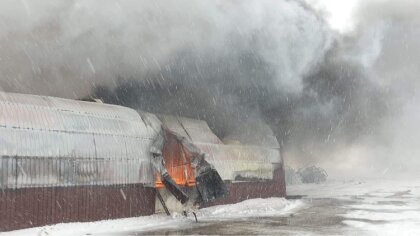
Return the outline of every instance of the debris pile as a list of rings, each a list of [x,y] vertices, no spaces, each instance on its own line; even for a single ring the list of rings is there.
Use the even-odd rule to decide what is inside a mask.
[[[292,185],[304,183],[321,183],[326,181],[328,176],[327,172],[323,169],[320,167],[315,166],[311,166],[306,168],[302,168],[296,171],[294,168],[287,166],[285,168],[285,174],[286,184],[288,185]]]

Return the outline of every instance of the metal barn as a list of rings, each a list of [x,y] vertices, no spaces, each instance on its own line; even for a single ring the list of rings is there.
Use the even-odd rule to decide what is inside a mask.
[[[155,214],[156,190],[162,188],[151,166],[149,148],[163,123],[172,130],[188,138],[201,149],[210,154],[209,162],[214,165],[229,188],[230,195],[213,203],[218,204],[237,202],[248,198],[278,196],[285,196],[283,165],[276,138],[271,136],[265,144],[251,145],[226,145],[215,135],[211,131],[206,122],[178,117],[160,116],[120,106],[41,96],[7,93],[0,93],[0,231],[4,231],[64,222],[80,222]],[[167,168],[178,184],[184,187],[194,187],[194,179],[182,175],[189,164],[180,158],[184,155],[174,144],[169,144],[164,154],[167,164]]]

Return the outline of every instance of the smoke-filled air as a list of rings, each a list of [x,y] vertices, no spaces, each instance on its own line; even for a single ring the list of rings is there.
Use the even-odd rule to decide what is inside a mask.
[[[401,173],[416,172],[420,164],[419,126],[420,110],[417,103],[420,98],[419,65],[420,3],[414,0],[394,1],[364,1],[357,5],[352,14],[352,27],[344,31],[334,30],[327,21],[328,13],[323,9],[305,1],[246,0],[156,1],[47,1],[12,0],[0,2],[0,86],[3,91],[55,96],[74,99],[98,98],[107,103],[118,104],[154,113],[176,115],[205,120],[216,135],[227,143],[233,137],[245,144],[251,139],[258,139],[259,134],[276,136],[281,145],[286,164],[295,168],[317,165],[325,168],[332,177],[387,177]]]

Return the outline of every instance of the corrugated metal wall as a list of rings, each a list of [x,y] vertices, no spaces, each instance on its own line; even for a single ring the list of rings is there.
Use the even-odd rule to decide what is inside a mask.
[[[207,207],[217,205],[237,203],[248,199],[259,198],[282,197],[286,197],[286,186],[285,181],[284,168],[282,164],[278,164],[274,169],[273,178],[272,180],[266,180],[246,182],[232,182],[228,180],[226,184],[230,195],[212,202],[207,203],[200,207]]]
[[[149,163],[138,159],[95,159],[73,158],[15,157],[2,156],[0,160],[0,189],[14,189],[40,187],[55,187],[91,185],[98,186],[129,184],[143,184],[147,186],[154,186],[154,173]]]
[[[91,186],[63,187],[45,187],[10,189],[2,189],[0,192],[0,231],[7,231],[24,228],[33,227],[66,222],[83,222],[107,219],[113,219],[153,214],[155,210],[155,188],[144,187],[142,184],[131,184],[133,185]]]
[[[160,127],[160,122],[150,114],[143,114],[143,118],[135,111],[124,107],[54,98],[29,95],[0,93],[0,188],[49,187],[58,186],[101,185],[128,184],[136,184],[140,183],[151,186],[154,184],[154,176],[150,161],[149,148]]]
[[[141,115],[135,111],[124,107],[47,97],[29,95],[0,93],[0,231],[64,222],[99,220],[153,214],[155,203],[155,190],[146,186],[154,186],[155,178],[150,162],[149,147],[160,127],[160,122],[153,115],[145,113]]]

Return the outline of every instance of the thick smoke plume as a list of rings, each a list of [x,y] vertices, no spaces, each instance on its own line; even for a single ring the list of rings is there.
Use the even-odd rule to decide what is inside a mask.
[[[420,17],[418,13],[420,9],[420,2],[413,0],[394,1],[388,0],[377,0],[361,3],[355,17],[357,28],[355,35],[358,39],[351,54],[363,58],[369,75],[369,79],[377,87],[387,92],[387,96],[383,98],[389,111],[389,115],[382,120],[383,126],[376,134],[375,141],[382,139],[382,143],[365,144],[364,150],[368,146],[371,151],[365,152],[376,158],[377,163],[381,163],[385,167],[381,174],[387,175],[393,172],[401,172],[409,175],[414,173],[418,174],[420,150],[419,141],[420,137],[418,131],[420,127],[418,120],[420,113],[418,103],[420,99],[420,43],[419,39],[420,31]],[[374,146],[375,151],[371,152]]]
[[[420,126],[416,120],[420,116],[420,111],[416,105],[420,98],[419,61],[419,47],[420,19],[417,13],[420,9],[420,2],[408,0],[401,1],[378,0],[366,2],[361,0],[354,17],[354,29],[344,35],[340,35],[335,42],[336,46],[331,48],[324,63],[319,68],[318,72],[310,76],[315,83],[322,84],[328,76],[332,77],[327,81],[342,81],[338,84],[345,84],[348,89],[338,90],[341,95],[334,98],[342,101],[346,112],[339,114],[339,118],[346,122],[345,129],[336,129],[345,136],[345,142],[339,142],[322,150],[318,145],[312,149],[317,162],[331,170],[335,176],[345,175],[352,172],[358,175],[373,177],[384,177],[405,174],[409,176],[417,173],[419,165],[418,157],[420,153],[418,142],[419,136],[415,130],[419,130]],[[329,87],[327,92],[317,93],[323,96],[334,93],[336,86]],[[295,134],[304,134],[303,138],[308,137],[305,133],[297,132]]]
[[[227,140],[232,137],[239,138],[245,143],[258,139],[258,133],[271,134],[271,129],[282,143],[288,162],[295,165],[320,164],[340,172],[362,164],[369,166],[370,154],[375,155],[374,163],[387,163],[369,170],[385,169],[393,159],[382,154],[393,140],[388,137],[395,135],[394,121],[404,109],[412,112],[407,99],[398,96],[409,91],[417,96],[416,58],[419,54],[407,49],[408,54],[399,54],[398,47],[417,47],[416,29],[406,34],[406,45],[398,44],[398,34],[418,25],[410,17],[404,18],[407,8],[394,8],[392,1],[376,2],[360,7],[358,27],[348,35],[341,35],[331,30],[321,14],[302,1],[249,0],[159,1],[22,1],[3,1],[0,10],[0,70],[2,74],[0,85],[3,90],[74,98],[99,97],[106,102],[124,105],[152,112],[186,116],[206,120],[218,136]],[[393,65],[393,57],[400,55],[399,62]],[[378,6],[383,7],[381,13],[374,13]],[[412,8],[420,5],[407,0]]]

